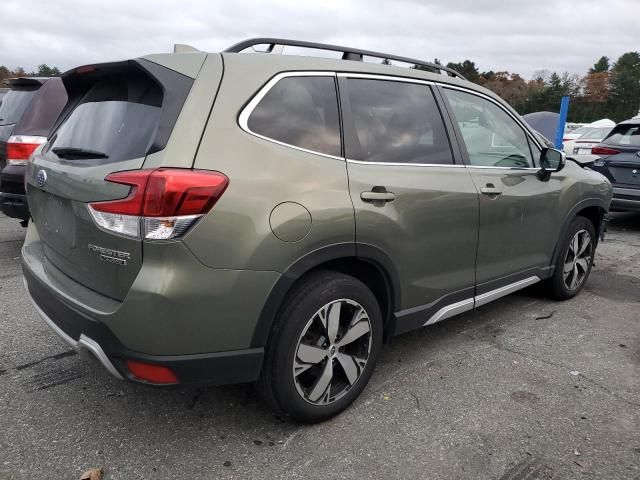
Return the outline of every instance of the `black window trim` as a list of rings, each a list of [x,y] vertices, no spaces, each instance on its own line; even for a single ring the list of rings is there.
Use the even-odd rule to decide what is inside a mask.
[[[456,90],[482,98],[489,101],[498,107],[516,122],[522,128],[531,143],[531,141],[541,150],[544,148],[527,127],[525,123],[507,109],[498,101],[490,96],[474,90],[445,83],[438,82],[434,82],[444,90],[449,89]],[[456,122],[452,122],[456,133],[456,137],[459,137],[460,149],[462,149],[465,166],[469,168],[480,169],[493,169],[527,171],[538,171],[540,168],[536,166],[538,160],[532,155],[534,167],[515,167],[493,166],[483,166],[470,164],[468,153],[458,126]],[[444,91],[441,96],[452,120],[455,118],[452,108]]]
[[[480,97],[491,102],[501,109],[521,127],[527,136],[541,151],[544,147],[532,133],[524,122],[506,108],[497,100],[488,95],[470,88],[458,86],[447,82],[424,80],[393,75],[340,71],[323,71],[309,70],[307,71],[287,71],[278,73],[268,80],[242,109],[238,117],[238,124],[240,128],[249,134],[270,142],[300,151],[347,162],[367,165],[412,166],[455,168],[468,168],[539,171],[534,157],[534,167],[475,166],[470,164],[464,143],[460,144],[461,133],[456,123],[453,119],[450,105],[444,93],[438,94],[435,90],[446,89],[457,90]],[[341,93],[339,87],[340,78],[359,78],[420,84],[434,87],[434,97],[443,117],[443,122],[449,138],[455,164],[371,162],[346,158],[344,150],[344,128]],[[306,76],[319,76],[334,77],[336,81],[336,92],[338,100],[342,156],[336,156],[296,146],[267,137],[252,131],[248,126],[248,119],[257,105],[262,99],[281,79],[289,77],[304,77]],[[462,157],[458,156],[458,150]]]
[[[289,71],[279,73],[272,77],[251,99],[241,111],[238,117],[238,123],[242,130],[254,136],[270,142],[300,151],[338,160],[344,161],[346,159],[342,156],[337,156],[304,148],[284,142],[262,135],[251,130],[248,125],[249,118],[255,108],[268,92],[282,79],[292,77],[330,77],[334,78],[337,105],[339,116],[339,131],[341,139],[341,152],[343,152],[342,139],[341,117],[336,78],[336,72],[330,71]]]

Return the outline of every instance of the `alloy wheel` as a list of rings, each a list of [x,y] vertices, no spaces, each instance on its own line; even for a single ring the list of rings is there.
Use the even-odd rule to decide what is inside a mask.
[[[327,405],[340,399],[351,389],[363,372],[367,364],[372,344],[371,325],[368,313],[359,303],[348,299],[339,299],[324,305],[309,319],[299,338],[293,363],[293,377],[297,391],[306,402],[316,405]]]
[[[563,270],[563,278],[566,288],[570,290],[575,290],[580,287],[586,278],[592,255],[592,241],[590,233],[586,230],[582,229],[575,234],[571,241],[565,258]]]

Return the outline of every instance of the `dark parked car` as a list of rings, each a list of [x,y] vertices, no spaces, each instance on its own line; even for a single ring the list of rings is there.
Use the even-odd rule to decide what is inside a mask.
[[[640,117],[619,123],[600,144],[592,148],[592,154],[601,156],[592,164],[592,168],[607,177],[613,185],[613,198],[611,206],[612,210],[640,210]]]
[[[49,131],[65,105],[67,100],[67,94],[61,79],[55,78],[19,78],[8,81],[11,89],[3,99],[0,112],[0,210],[8,216],[21,220],[25,227],[29,217],[29,212],[24,185],[25,166],[28,159],[38,146],[46,141]]]

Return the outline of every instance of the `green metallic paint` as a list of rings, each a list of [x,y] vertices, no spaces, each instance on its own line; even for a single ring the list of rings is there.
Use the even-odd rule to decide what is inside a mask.
[[[430,303],[451,292],[473,286],[475,279],[475,267],[478,221],[478,196],[468,172],[463,167],[445,166],[402,166],[362,164],[350,162],[348,166],[350,189],[355,208],[357,241],[378,247],[388,255],[400,274],[400,282],[402,305],[397,306],[398,311]],[[384,186],[386,190],[395,194],[395,200],[379,206],[360,199],[361,192],[370,191],[373,186]]]
[[[191,251],[205,264],[211,267],[283,271],[306,253],[329,244],[355,241],[353,209],[348,190],[345,160],[330,158],[281,145],[259,138],[244,131],[238,126],[237,116],[246,103],[268,79],[283,70],[281,65],[265,62],[252,55],[224,54],[225,69],[221,89],[194,163],[194,168],[219,170],[230,178],[229,186],[212,211],[186,235],[184,241]],[[305,207],[312,216],[312,227],[308,234],[298,242],[283,242],[272,233],[269,220],[272,209],[283,202],[295,202]]]
[[[108,298],[73,280],[48,263],[43,251],[43,243],[36,239],[35,228],[30,226],[31,234],[23,249],[24,260],[29,269],[61,298],[81,312],[105,324],[126,348],[136,352],[153,355],[196,354],[249,348],[254,330],[264,301],[280,275],[276,272],[261,272],[213,269],[204,266],[179,242],[145,243],[145,263],[123,301],[119,302]],[[247,292],[251,292],[254,301],[246,301]]]
[[[275,284],[292,285],[299,270],[301,274],[316,263],[298,262],[301,258],[326,258],[310,254],[339,244],[348,255],[356,254],[356,241],[391,259],[397,272],[401,303],[394,308],[401,311],[433,302],[455,291],[473,288],[476,282],[476,252],[479,228],[478,280],[495,278],[512,271],[549,264],[565,215],[581,200],[589,198],[607,208],[611,199],[611,187],[602,176],[568,163],[563,171],[553,174],[547,183],[538,180],[533,171],[489,170],[480,172],[464,167],[430,166],[364,165],[293,149],[254,136],[240,129],[237,116],[252,96],[273,76],[284,71],[331,71],[391,75],[458,85],[487,95],[514,112],[488,90],[457,79],[418,70],[356,62],[294,56],[182,53],[179,58],[168,55],[145,57],[196,79],[165,149],[146,157],[143,168],[172,167],[219,170],[231,179],[227,190],[210,213],[200,220],[182,241],[139,242],[90,228],[84,202],[122,197],[128,189],[102,181],[110,171],[142,168],[143,159],[100,165],[54,162],[39,153],[28,169],[29,199],[35,206],[36,224],[31,223],[23,251],[25,264],[62,299],[80,311],[105,324],[129,350],[152,355],[176,355],[247,349],[258,329],[266,340],[270,323],[258,324],[268,297],[284,298],[285,290],[273,294]],[[65,198],[76,217],[68,245],[56,240],[41,210],[55,198]],[[91,259],[85,244],[92,242],[107,248],[130,251],[134,258],[126,273]],[[279,215],[277,228],[270,224],[273,209],[287,201],[301,205],[309,212],[311,229],[298,241],[281,241],[301,235],[300,215]],[[361,201],[360,193],[379,185],[396,194],[395,200],[380,206]],[[506,192],[495,200],[478,195],[476,186],[489,182],[502,185]],[[41,167],[50,174],[44,190],[34,186],[34,176]],[[279,303],[267,307],[275,315]],[[56,246],[49,260],[43,254]]]
[[[204,52],[184,52],[180,53],[176,53],[152,54],[141,57],[142,58],[180,73],[191,78],[194,78],[198,77],[201,68],[208,54]]]
[[[223,66],[220,54],[209,54],[204,62],[179,115],[168,143],[164,149],[147,156],[143,168],[173,167],[178,168],[191,168],[198,149],[203,132],[208,120],[223,73]],[[175,54],[177,55],[193,55],[195,54]]]

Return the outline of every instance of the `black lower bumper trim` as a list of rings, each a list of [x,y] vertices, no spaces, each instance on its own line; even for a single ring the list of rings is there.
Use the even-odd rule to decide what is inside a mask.
[[[30,213],[27,201],[26,195],[0,192],[0,211],[9,217],[24,220],[28,220]]]
[[[151,355],[127,350],[106,325],[88,317],[57,297],[23,262],[23,272],[30,295],[39,308],[67,335],[77,341],[82,334],[97,342],[122,376],[134,381],[139,381],[132,376],[126,367],[126,360],[130,359],[170,367],[174,372],[181,383],[203,383],[213,385],[219,385],[251,382],[257,380],[260,374],[264,353],[264,348],[255,348],[223,352],[186,355]]]

